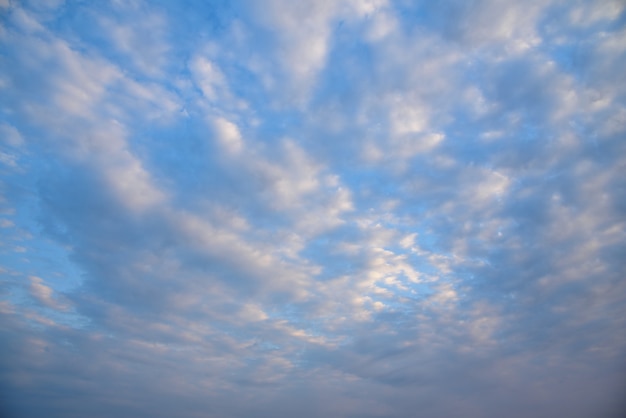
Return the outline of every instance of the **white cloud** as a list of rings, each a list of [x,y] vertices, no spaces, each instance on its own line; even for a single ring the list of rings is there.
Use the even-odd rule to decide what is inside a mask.
[[[14,223],[11,221],[7,219],[1,219],[0,222],[0,228],[10,228],[14,226]]]
[[[27,33],[40,33],[45,31],[44,27],[38,22],[36,18],[29,13],[20,8],[13,8],[12,11],[11,17],[16,26],[22,30]]]
[[[167,63],[167,55],[170,50],[170,46],[164,39],[167,25],[164,17],[156,13],[146,12],[146,7],[130,6],[126,4],[119,8],[123,15],[130,13],[134,14],[134,18],[121,22],[119,18],[100,17],[99,22],[105,32],[112,40],[116,48],[130,59],[134,67],[142,73],[152,77],[159,77],[163,75],[164,67]]]
[[[10,167],[15,168],[17,167],[17,156],[8,153],[0,152],[0,163]]]
[[[203,94],[208,100],[213,101],[219,97],[219,93],[226,88],[226,80],[224,76],[217,66],[209,60],[203,57],[199,56],[196,57],[190,62],[189,67],[194,78],[195,83],[199,87]]]
[[[230,154],[237,154],[242,150],[243,142],[239,128],[232,122],[222,117],[217,117],[212,120],[212,124],[218,141],[223,149]]]
[[[331,32],[331,23],[337,11],[337,4],[333,2],[306,1],[297,3],[280,0],[275,0],[267,2],[259,2],[256,6],[257,15],[261,21],[269,29],[276,32],[279,53],[277,57],[281,65],[286,71],[293,89],[296,101],[300,101],[307,96],[318,74],[324,67],[327,57]]]
[[[67,305],[61,302],[59,298],[51,287],[46,284],[43,279],[35,276],[30,276],[29,278],[30,284],[29,289],[31,296],[44,306],[57,310],[64,311],[68,309]]]
[[[16,147],[22,146],[24,142],[23,138],[17,129],[13,126],[4,123],[0,125],[0,137],[3,142],[11,146]]]
[[[624,10],[625,7],[622,1],[616,0],[608,0],[610,1],[588,2],[580,2],[570,9],[568,16],[571,23],[575,25],[585,26],[589,26],[604,20],[608,20],[611,21],[617,19]]]
[[[48,62],[53,69],[46,77],[49,81],[49,104],[54,110],[50,111],[48,106],[25,104],[24,109],[38,124],[62,140],[56,144],[59,152],[75,160],[89,165],[102,176],[105,182],[124,205],[134,210],[143,210],[163,200],[165,194],[157,188],[141,161],[131,153],[128,144],[128,131],[122,123],[107,117],[107,113],[127,118],[128,110],[112,102],[117,98],[121,103],[130,98],[140,108],[152,110],[155,102],[162,109],[159,114],[171,114],[177,109],[173,99],[159,89],[151,91],[133,80],[125,78],[118,68],[98,57],[86,56],[71,48],[67,43],[49,34],[45,39],[26,37],[20,40],[25,49],[20,59],[25,62],[27,70],[32,74],[37,74],[42,70],[31,62],[31,55]],[[111,95],[109,88],[120,85],[126,89],[119,96]],[[2,129],[11,131],[15,142],[15,133],[8,128]]]
[[[428,122],[429,118],[428,111],[428,107],[422,104],[414,103],[404,103],[401,101],[392,104],[390,115],[392,130],[393,135],[399,135],[425,132],[428,128]],[[402,100],[398,98],[395,100]]]
[[[277,80],[276,85],[287,91],[287,100],[301,107],[309,98],[311,91],[328,62],[328,56],[332,46],[332,37],[335,26],[344,20],[349,21],[368,18],[373,15],[374,22],[370,30],[370,38],[374,40],[381,39],[394,29],[395,22],[390,13],[384,10],[387,1],[315,1],[293,2],[281,0],[271,0],[273,1],[255,2],[255,18],[276,37],[277,46],[272,52],[277,54],[277,59],[287,76],[287,86],[284,80]],[[259,71],[266,72],[271,70],[264,67]]]
[[[368,40],[375,42],[383,39],[396,31],[399,24],[390,11],[385,10],[376,13],[371,18],[371,23],[367,31],[366,36]]]
[[[155,186],[151,180],[150,175],[138,160],[127,151],[123,151],[118,154],[112,155],[104,167],[104,172],[105,178],[109,184],[119,197],[122,204],[132,209],[141,211],[154,206],[164,200],[165,194]]]
[[[346,3],[347,7],[351,8],[354,13],[359,17],[367,17],[371,15],[388,6],[388,0],[348,0]]]

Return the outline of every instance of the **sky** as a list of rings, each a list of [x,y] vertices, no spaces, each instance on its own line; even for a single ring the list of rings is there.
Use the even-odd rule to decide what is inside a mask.
[[[291,0],[208,1],[128,0],[122,1],[0,0],[0,417],[70,418],[421,417],[623,417],[626,409],[626,131],[626,6],[621,0],[440,0]]]

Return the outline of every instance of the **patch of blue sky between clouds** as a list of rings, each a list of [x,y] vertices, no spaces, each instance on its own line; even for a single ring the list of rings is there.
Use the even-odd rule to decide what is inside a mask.
[[[462,416],[623,416],[626,292],[624,278],[626,194],[622,179],[626,168],[626,12],[621,1],[597,0],[511,2],[495,0],[422,2],[399,0],[180,2],[138,0],[101,2],[0,0],[0,392],[0,416],[240,417],[255,416],[347,417]]]

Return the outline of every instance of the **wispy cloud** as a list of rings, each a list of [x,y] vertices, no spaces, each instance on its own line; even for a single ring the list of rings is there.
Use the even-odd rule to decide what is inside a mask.
[[[1,415],[25,416],[338,417],[465,416],[622,416],[626,349],[625,196],[622,178],[626,168],[625,8],[620,1],[548,1],[400,2],[347,0],[333,1],[215,3],[140,1],[93,4],[56,1],[0,4],[0,333]]]

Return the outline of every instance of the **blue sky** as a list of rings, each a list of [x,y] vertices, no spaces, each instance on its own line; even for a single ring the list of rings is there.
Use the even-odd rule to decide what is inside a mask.
[[[228,418],[259,417],[621,417],[626,408],[621,396],[626,390],[626,184],[626,8],[622,1],[415,1],[403,0],[126,1],[0,0],[0,415],[8,417],[191,417]]]

